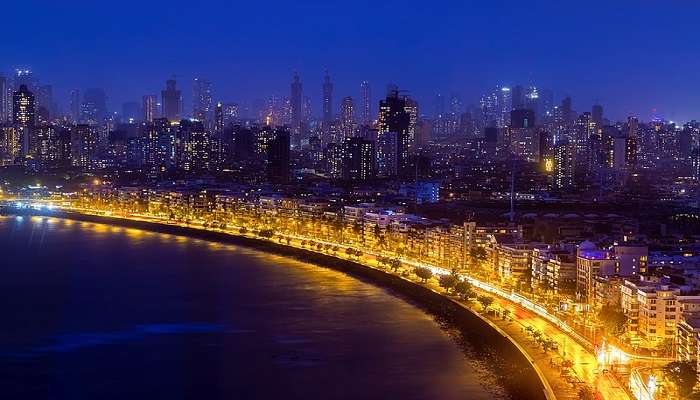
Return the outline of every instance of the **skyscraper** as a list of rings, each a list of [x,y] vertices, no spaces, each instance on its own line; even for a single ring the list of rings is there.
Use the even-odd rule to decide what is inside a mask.
[[[181,118],[181,103],[182,99],[181,95],[181,91],[176,88],[176,79],[171,79],[166,81],[166,89],[161,92],[162,102],[163,116],[172,122],[179,121]]]
[[[368,81],[363,81],[361,84],[361,96],[362,100],[361,119],[362,124],[366,125],[370,125],[372,121],[371,106],[371,93],[370,86]]]
[[[524,88],[520,85],[516,85],[516,86],[512,88],[512,109],[522,109],[526,107],[525,98],[525,92]]]
[[[35,107],[36,107],[34,94],[30,91],[26,85],[22,84],[17,91],[14,92],[13,97],[13,122],[15,125],[28,126],[34,126],[35,122]]]
[[[19,142],[22,156],[25,157],[34,153],[36,146],[36,141],[34,129],[36,122],[36,107],[34,94],[30,91],[26,85],[22,84],[19,88],[13,95],[13,121]]]
[[[330,124],[333,119],[332,94],[333,94],[333,84],[330,79],[328,72],[327,70],[322,87],[322,118],[324,125]]]
[[[9,89],[7,80],[4,76],[0,76],[0,124],[7,122],[10,118],[11,109],[10,102],[10,98],[8,98]]]
[[[290,139],[289,132],[284,129],[276,129],[272,138],[267,145],[267,174],[270,181],[278,183],[284,183],[289,181],[290,173]]]
[[[290,101],[291,105],[291,125],[294,133],[298,135],[301,131],[302,111],[302,84],[300,81],[299,75],[295,73],[291,85]]]
[[[375,145],[373,141],[367,140],[360,137],[354,137],[345,139],[343,151],[343,179],[357,181],[365,181],[374,178],[376,174],[375,169]]]
[[[194,78],[192,88],[192,117],[200,121],[205,121],[210,117],[209,115],[212,108],[211,82],[198,78]]]
[[[155,95],[144,95],[142,100],[143,118],[144,122],[153,122],[157,115],[157,100]]]
[[[499,100],[500,114],[498,121],[497,128],[504,128],[509,121],[510,117],[510,113],[513,109],[512,104],[512,96],[511,89],[507,87],[501,87],[500,90],[500,96]]]
[[[399,93],[397,89],[391,88],[385,99],[380,101],[378,125],[378,141],[383,142],[380,148],[386,149],[385,152],[390,151],[396,154],[385,154],[385,158],[389,160],[394,158],[396,167],[394,168],[384,168],[385,171],[397,174],[401,174],[405,173],[408,165],[408,152],[410,144],[409,130],[411,123],[411,115],[407,110],[406,99],[399,97]],[[383,137],[390,133],[395,133],[395,145],[393,140],[383,140]]]
[[[74,89],[70,91],[69,104],[69,114],[71,119],[73,123],[77,123],[80,118],[81,101],[80,90],[78,89]]]
[[[214,111],[214,133],[218,136],[222,135],[224,130],[224,110],[222,102],[218,101],[216,104]]]
[[[88,88],[83,95],[83,101],[81,105],[81,122],[91,124],[101,123],[107,115],[106,96],[104,91],[99,88]]]
[[[52,85],[37,85],[36,88],[36,106],[37,114],[41,120],[49,120],[51,116],[55,115],[55,110],[53,98],[53,89]]]
[[[341,103],[341,107],[340,130],[343,138],[349,138],[354,136],[354,109],[352,97],[344,97]]]

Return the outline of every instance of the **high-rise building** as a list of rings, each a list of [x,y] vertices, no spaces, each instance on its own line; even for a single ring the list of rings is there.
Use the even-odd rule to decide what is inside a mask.
[[[363,81],[360,86],[361,88],[362,108],[361,111],[361,121],[363,125],[370,125],[372,121],[371,106],[371,93],[370,86],[368,81]]]
[[[6,77],[0,75],[0,124],[3,124],[11,119],[11,101],[9,83]]]
[[[176,139],[176,132],[170,121],[164,118],[157,118],[149,122],[146,122],[143,126],[141,136],[143,140],[144,166],[146,171],[150,177],[156,177],[163,173],[174,166],[175,159]]]
[[[271,182],[282,183],[288,182],[290,177],[290,137],[289,132],[285,129],[275,129],[272,140],[268,143],[267,150],[267,172],[268,178]]]
[[[36,87],[36,107],[37,115],[40,120],[46,121],[50,120],[51,117],[55,115],[55,105],[53,99],[53,87],[50,85],[41,85]]]
[[[81,117],[80,119],[82,123],[93,124],[97,124],[103,122],[107,115],[106,96],[104,91],[99,88],[88,88],[83,95],[83,101],[81,105]]]
[[[79,122],[81,113],[81,97],[79,89],[74,89],[70,91],[69,104],[69,115],[72,122],[75,123]]]
[[[297,135],[301,133],[301,124],[303,116],[302,111],[302,84],[300,81],[299,75],[295,73],[291,85],[290,101],[291,109],[291,124],[293,133]]]
[[[384,158],[395,160],[396,167],[395,174],[402,174],[407,172],[408,162],[408,154],[411,141],[410,133],[411,123],[411,114],[407,109],[407,103],[406,98],[400,97],[397,89],[392,88],[385,99],[380,101],[378,124],[378,141],[391,132],[396,133],[395,147],[396,155],[386,154]],[[387,151],[392,148],[388,140],[385,147]],[[384,172],[394,172],[392,168],[385,168]]]
[[[526,96],[525,89],[521,85],[517,85],[512,88],[512,109],[522,109],[526,108]]]
[[[71,130],[71,162],[73,166],[86,170],[92,168],[94,159],[97,153],[98,145],[98,133],[96,128],[87,124],[78,124]]]
[[[35,117],[36,107],[34,94],[30,91],[26,85],[20,85],[18,90],[13,93],[13,121],[14,125],[31,126],[35,125]]]
[[[145,122],[153,122],[154,119],[157,118],[157,100],[155,95],[144,95],[142,100],[143,120]]]
[[[224,130],[224,110],[222,102],[218,101],[216,104],[214,111],[214,133],[218,136],[222,135]]]
[[[332,102],[333,88],[333,84],[330,79],[328,72],[327,70],[322,87],[322,120],[325,125],[329,124],[333,119],[333,106]]]
[[[205,122],[210,117],[210,113],[212,109],[212,103],[211,82],[202,79],[194,78],[192,86],[192,118]]]
[[[227,103],[223,105],[224,119],[224,124],[225,126],[236,123],[240,117],[240,109],[238,103]]]
[[[574,185],[574,174],[576,162],[576,146],[565,139],[560,142],[555,144],[553,154],[554,152],[554,163],[553,186],[555,189],[562,190],[570,188]]]
[[[182,103],[181,91],[176,88],[176,79],[171,79],[166,81],[166,90],[161,91],[162,103],[162,116],[172,122],[176,122],[180,120],[181,116],[181,101]]]
[[[201,121],[182,119],[178,128],[176,139],[176,158],[177,168],[185,172],[196,173],[209,170],[210,166],[210,136],[208,132]]]
[[[345,140],[343,152],[343,179],[355,181],[364,181],[372,179],[376,176],[375,165],[376,164],[375,157],[376,159],[375,145],[373,141],[368,140],[358,137],[353,137]]]
[[[499,101],[500,115],[498,119],[497,128],[504,128],[508,123],[510,119],[510,113],[513,109],[512,104],[512,96],[511,89],[507,87],[501,87],[499,94]]]
[[[354,136],[355,123],[354,118],[354,107],[352,98],[348,96],[342,99],[341,106],[340,129],[342,135],[344,139]]]

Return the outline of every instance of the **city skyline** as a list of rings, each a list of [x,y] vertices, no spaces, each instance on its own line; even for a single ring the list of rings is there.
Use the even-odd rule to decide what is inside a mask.
[[[478,103],[480,97],[497,85],[532,85],[553,90],[556,101],[567,95],[572,97],[574,110],[588,110],[595,102],[603,105],[611,119],[620,120],[631,114],[647,121],[654,112],[665,119],[684,122],[698,117],[695,110],[700,97],[700,84],[681,79],[694,73],[700,60],[692,53],[697,44],[687,39],[693,28],[677,24],[672,31],[663,28],[663,22],[682,18],[681,10],[669,8],[642,8],[630,2],[605,5],[599,2],[587,3],[596,13],[592,16],[538,1],[527,8],[509,3],[505,14],[500,7],[457,3],[439,10],[406,10],[396,17],[396,24],[378,23],[395,3],[388,3],[373,11],[367,2],[339,16],[331,7],[311,3],[295,6],[276,3],[274,15],[263,16],[256,5],[218,5],[224,16],[227,10],[238,16],[236,27],[229,27],[211,10],[188,5],[212,21],[195,32],[182,33],[176,28],[182,3],[174,2],[161,18],[153,20],[147,16],[162,11],[159,4],[141,6],[138,15],[127,11],[131,3],[105,17],[95,6],[54,8],[50,3],[37,2],[49,11],[32,20],[33,24],[50,26],[51,17],[62,16],[66,22],[57,36],[45,29],[21,30],[14,19],[0,29],[8,41],[0,71],[9,76],[14,68],[31,68],[42,83],[54,85],[54,96],[66,111],[71,89],[103,88],[108,96],[110,109],[119,109],[125,102],[140,102],[143,95],[159,93],[165,80],[175,75],[183,89],[184,104],[191,104],[190,82],[197,77],[211,82],[214,100],[244,103],[274,95],[286,96],[294,72],[299,74],[306,95],[311,99],[315,116],[320,115],[321,94],[324,71],[328,70],[334,83],[334,113],[343,97],[361,98],[360,82],[369,81],[376,101],[389,83],[394,83],[407,90],[422,104],[422,114],[430,114],[434,95],[458,93],[466,105]],[[414,26],[415,35],[396,35],[394,25]],[[10,14],[19,16],[28,11],[26,5],[10,4]],[[95,32],[94,40],[75,41],[86,31]],[[135,43],[131,41],[146,31],[154,32]],[[124,21],[129,21],[130,31],[118,29]],[[249,29],[254,26],[275,26],[267,30]],[[305,19],[315,5],[313,22]],[[301,46],[286,46],[288,40]]]

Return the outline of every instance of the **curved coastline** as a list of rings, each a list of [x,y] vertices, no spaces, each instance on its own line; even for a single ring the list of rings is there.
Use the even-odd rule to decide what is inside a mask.
[[[60,218],[118,226],[238,245],[307,262],[346,273],[356,278],[391,290],[401,297],[410,301],[434,316],[442,323],[458,331],[461,339],[473,346],[497,370],[510,397],[516,399],[554,399],[553,393],[545,377],[521,345],[495,324],[453,299],[422,285],[413,282],[399,276],[352,261],[308,250],[254,238],[221,232],[154,222],[131,220],[117,217],[103,216],[64,211],[53,211],[45,213],[33,209],[30,215]]]

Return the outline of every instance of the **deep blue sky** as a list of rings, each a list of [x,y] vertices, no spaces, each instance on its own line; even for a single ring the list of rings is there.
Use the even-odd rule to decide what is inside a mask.
[[[365,0],[341,1],[236,1],[126,0],[117,2],[32,0],[3,3],[3,22],[0,26],[0,70],[7,74],[16,67],[29,66],[43,83],[54,83],[57,99],[64,104],[69,88],[105,87],[112,107],[118,109],[123,101],[139,100],[144,93],[157,93],[170,75],[178,75],[189,111],[190,81],[195,75],[213,81],[216,100],[245,101],[274,94],[287,95],[292,71],[300,71],[305,95],[312,96],[317,115],[323,71],[328,68],[336,85],[336,106],[343,95],[359,96],[359,82],[365,78],[372,84],[374,101],[390,81],[414,93],[426,113],[432,114],[435,92],[458,92],[466,103],[476,102],[484,91],[498,84],[532,84],[553,89],[556,99],[570,93],[577,111],[587,110],[596,98],[605,106],[607,116],[621,118],[632,112],[646,120],[654,107],[661,116],[674,120],[700,119],[700,2],[694,1],[456,1]]]

